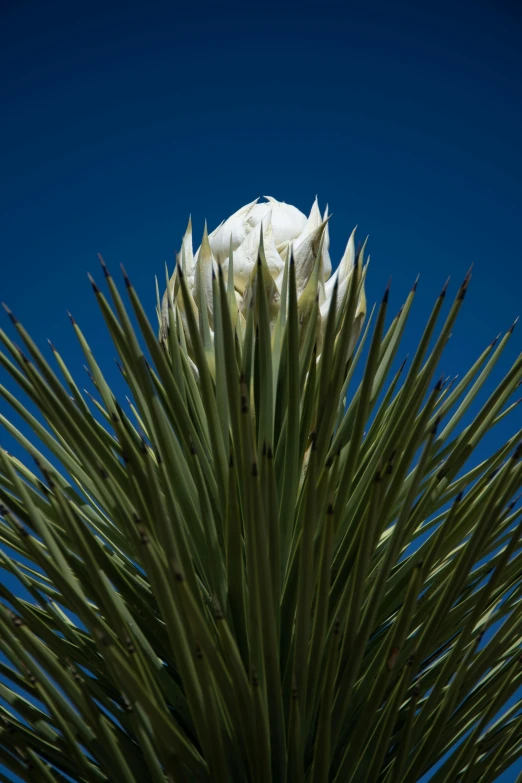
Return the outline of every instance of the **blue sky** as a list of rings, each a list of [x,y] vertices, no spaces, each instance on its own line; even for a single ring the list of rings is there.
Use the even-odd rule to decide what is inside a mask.
[[[422,274],[413,325],[420,325],[428,306],[449,273],[456,287],[471,263],[475,264],[470,296],[443,369],[454,373],[518,315],[522,269],[520,258],[522,73],[519,43],[522,15],[506,2],[469,5],[434,4],[432,11],[401,3],[331,4],[252,8],[244,6],[155,3],[81,4],[4,2],[0,35],[2,172],[0,188],[2,296],[30,330],[57,341],[67,360],[77,357],[74,337],[67,327],[66,308],[72,311],[102,355],[106,345],[85,275],[97,271],[96,251],[102,252],[112,269],[124,262],[144,300],[154,307],[154,274],[164,279],[164,261],[171,266],[190,212],[198,235],[207,217],[210,228],[255,196],[269,194],[308,210],[316,193],[331,210],[332,257],[338,259],[353,225],[358,224],[360,239],[369,233],[372,262],[368,285],[369,300],[377,299],[392,274],[392,301],[399,305],[417,273]]]
[[[164,280],[164,262],[171,266],[190,212],[197,235],[206,217],[211,228],[240,206],[266,193],[308,211],[316,194],[331,209],[332,258],[337,261],[355,223],[361,239],[368,233],[371,259],[367,291],[370,302],[378,299],[392,274],[391,302],[399,307],[418,272],[421,280],[405,349],[413,345],[433,300],[449,274],[454,292],[472,262],[475,266],[468,297],[441,367],[447,375],[464,371],[498,332],[507,329],[519,312],[521,299],[522,131],[522,13],[515,0],[463,3],[348,2],[236,4],[142,2],[70,3],[3,0],[0,12],[0,141],[2,152],[0,184],[0,294],[43,347],[49,336],[81,382],[83,361],[65,311],[72,310],[108,376],[119,384],[110,346],[86,277],[87,270],[101,278],[95,254],[101,251],[113,271],[123,262],[151,315],[155,311],[154,275]],[[516,331],[498,370],[505,370],[521,349]],[[517,419],[503,423],[495,437],[504,438],[522,424],[519,412]]]

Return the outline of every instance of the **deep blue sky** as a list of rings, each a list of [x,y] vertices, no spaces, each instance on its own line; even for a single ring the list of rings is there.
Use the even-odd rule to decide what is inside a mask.
[[[51,337],[82,384],[82,362],[65,311],[72,310],[110,376],[113,355],[85,277],[88,269],[101,279],[95,256],[100,250],[114,271],[123,261],[151,314],[155,308],[154,274],[163,280],[165,259],[171,266],[190,212],[198,234],[206,217],[211,228],[240,206],[266,193],[308,211],[316,193],[331,209],[332,258],[338,260],[353,224],[370,237],[369,301],[377,299],[392,274],[392,301],[398,308],[418,271],[421,275],[418,301],[412,317],[412,341],[443,281],[452,274],[454,291],[472,261],[475,266],[469,295],[442,367],[447,373],[462,372],[499,331],[507,329],[521,307],[522,130],[522,13],[515,0],[465,3],[366,3],[246,4],[134,2],[95,4],[3,0],[0,9],[0,150],[0,295],[37,338]],[[516,332],[504,358],[503,370],[521,349]],[[507,436],[522,424],[520,415],[499,434]]]

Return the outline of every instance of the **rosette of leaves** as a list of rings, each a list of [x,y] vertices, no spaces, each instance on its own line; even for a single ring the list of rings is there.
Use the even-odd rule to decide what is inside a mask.
[[[55,348],[48,359],[12,314],[14,340],[2,330],[0,362],[20,391],[0,390],[24,426],[2,415],[1,424],[27,453],[26,461],[0,451],[1,566],[18,580],[19,589],[0,586],[0,762],[19,780],[145,783],[170,781],[415,782],[442,759],[433,781],[492,781],[522,754],[522,706],[512,698],[521,685],[522,592],[521,519],[514,500],[521,484],[520,431],[478,462],[474,452],[484,435],[512,413],[522,370],[520,355],[474,414],[477,396],[511,336],[512,329],[482,352],[454,384],[438,381],[438,363],[467,291],[468,275],[444,315],[445,288],[437,299],[409,365],[396,366],[397,354],[415,295],[414,285],[397,316],[388,317],[388,290],[361,332],[357,314],[367,270],[360,250],[344,290],[334,284],[325,319],[320,315],[320,246],[300,297],[291,241],[284,262],[277,312],[272,319],[264,244],[260,244],[241,321],[231,253],[226,271],[217,259],[210,283],[194,300],[180,259],[159,338],[127,276],[124,297],[103,263],[108,296],[93,282],[93,289],[128,386],[130,410],[116,399],[77,322],[72,322],[94,385],[93,395],[83,393]]]

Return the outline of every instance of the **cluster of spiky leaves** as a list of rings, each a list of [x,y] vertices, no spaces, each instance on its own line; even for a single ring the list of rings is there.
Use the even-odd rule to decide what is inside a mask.
[[[481,437],[514,408],[511,396],[522,376],[521,355],[466,427],[460,424],[511,335],[488,347],[456,385],[435,384],[438,363],[465,294],[467,277],[441,325],[444,291],[436,301],[409,369],[391,370],[415,294],[412,289],[398,315],[386,325],[387,293],[350,359],[345,359],[365,271],[360,256],[340,308],[334,290],[319,360],[316,355],[317,301],[299,313],[292,259],[287,262],[285,292],[275,328],[271,335],[264,284],[254,287],[242,340],[234,333],[233,309],[221,268],[213,281],[214,343],[209,346],[205,324],[196,321],[182,272],[177,277],[193,348],[189,359],[176,297],[170,297],[168,333],[159,340],[127,278],[126,283],[136,329],[112,278],[106,273],[112,303],[92,284],[132,396],[132,414],[126,414],[110,389],[78,325],[72,321],[97,391],[90,405],[54,348],[61,381],[19,322],[12,318],[23,352],[2,331],[0,361],[41,412],[45,425],[3,386],[0,392],[35,433],[30,442],[4,417],[2,423],[36,461],[36,472],[3,450],[0,455],[1,565],[19,579],[30,599],[0,587],[0,761],[23,780],[143,783],[173,781],[414,782],[453,749],[434,781],[492,781],[522,753],[521,705],[504,707],[522,683],[520,660],[522,575],[521,520],[512,500],[522,481],[517,434],[480,464],[466,467]],[[37,438],[53,456],[50,460],[36,447]],[[490,625],[499,629],[481,639]]]

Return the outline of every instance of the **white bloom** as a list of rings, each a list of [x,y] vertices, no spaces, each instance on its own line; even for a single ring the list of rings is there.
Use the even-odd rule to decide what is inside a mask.
[[[206,229],[202,245],[194,255],[192,243],[192,227],[190,219],[183,241],[180,256],[189,290],[198,309],[201,299],[200,292],[204,291],[211,329],[213,325],[212,268],[217,273],[217,264],[221,265],[227,279],[231,247],[233,252],[233,282],[240,314],[245,308],[253,272],[257,261],[262,230],[264,250],[267,266],[274,283],[271,295],[273,299],[272,314],[278,310],[286,260],[291,247],[294,257],[298,298],[302,294],[312,274],[320,247],[321,258],[316,284],[323,332],[336,280],[338,283],[337,308],[341,307],[350,280],[355,258],[354,230],[351,235],[340,263],[333,275],[329,251],[330,240],[328,206],[322,215],[316,197],[308,217],[295,207],[267,196],[264,201],[255,200],[241,208],[222,223],[207,236]],[[361,325],[366,311],[364,293],[362,289],[356,316]],[[162,306],[162,320],[164,327],[167,321],[167,291]],[[168,287],[172,294],[176,271]]]
[[[306,216],[295,207],[266,196],[267,201],[259,203],[259,199],[243,207],[231,216],[210,234],[209,241],[215,260],[223,264],[229,256],[231,241],[233,251],[237,250],[253,231],[257,227],[268,218],[271,224],[274,242],[279,252],[283,252],[287,244],[297,238],[303,230],[307,222]]]
[[[259,250],[261,225],[250,232],[243,241],[233,252],[234,285],[239,294],[244,294],[249,281],[252,270],[256,264]],[[284,269],[284,262],[277,248],[274,237],[274,232],[270,210],[262,223],[265,254],[269,270],[276,281]],[[222,263],[224,274],[228,276],[229,252]]]

